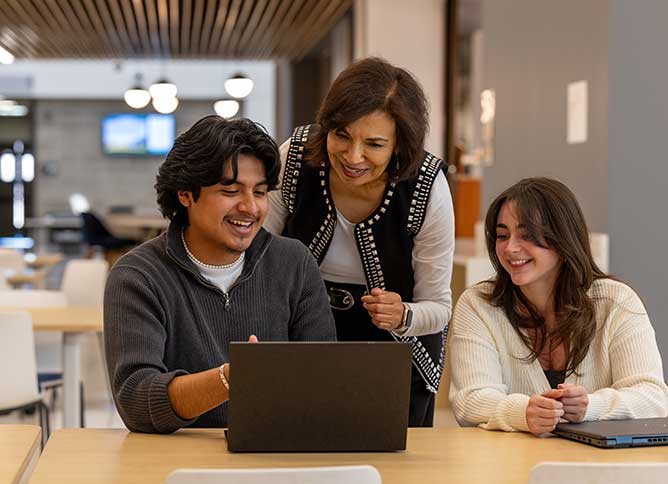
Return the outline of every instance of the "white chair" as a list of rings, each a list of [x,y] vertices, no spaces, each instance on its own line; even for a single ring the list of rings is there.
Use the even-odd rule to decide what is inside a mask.
[[[303,484],[381,484],[381,476],[375,467],[367,465],[354,466],[320,467],[251,469],[179,469],[173,472],[167,477],[166,484]]]
[[[103,259],[76,259],[66,262],[61,286],[61,290],[66,296],[68,305],[85,306],[102,306],[105,286],[108,272],[108,263]],[[109,388],[107,371],[104,356],[104,350],[102,333],[90,333],[81,336],[82,340],[81,346],[82,380],[85,386],[87,398],[94,400],[110,400],[111,394]]]
[[[37,367],[37,373],[41,381],[40,390],[54,390],[58,387],[62,386],[63,338],[62,332],[48,332],[36,332],[34,336]],[[9,307],[14,308],[67,307],[67,298],[64,292],[48,290],[36,290],[26,289],[24,290],[8,290],[0,291],[0,309]],[[52,392],[52,400],[51,409],[55,404],[55,392]]]
[[[10,289],[11,287],[7,281],[7,277],[24,272],[26,268],[26,266],[23,255],[15,249],[0,248],[0,289]]]
[[[606,233],[600,233],[590,232],[590,243],[593,259],[601,270],[605,273],[609,273],[609,235]]]
[[[23,254],[14,249],[0,248],[0,271],[2,272],[19,273],[25,270],[26,266]]]
[[[0,416],[14,411],[34,409],[38,410],[42,429],[42,447],[46,442],[50,434],[49,412],[41,394],[38,390],[34,340],[32,322],[29,312],[0,312]]]
[[[101,306],[103,302],[104,291],[108,270],[108,264],[105,260],[99,259],[77,259],[68,261],[65,267],[61,286],[61,290],[66,296],[69,305],[84,306]]]
[[[664,484],[668,477],[668,463],[595,463],[573,462],[545,462],[537,464],[531,471],[528,482],[530,484],[554,484],[558,483],[579,484],[624,484],[628,483],[639,484]]]
[[[0,291],[0,309],[8,307],[12,308],[59,307],[63,307],[67,306],[67,299],[64,293],[59,291],[26,289],[24,290],[8,290]],[[37,353],[37,362],[38,370],[43,373],[57,373],[62,372],[62,333],[58,332],[43,332],[35,334],[35,345]]]

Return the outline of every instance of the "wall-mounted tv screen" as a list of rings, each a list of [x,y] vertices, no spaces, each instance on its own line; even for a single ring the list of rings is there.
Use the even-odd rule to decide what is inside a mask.
[[[125,113],[106,115],[102,120],[102,152],[108,155],[162,156],[167,154],[173,145],[175,134],[175,119],[173,114],[149,114]]]

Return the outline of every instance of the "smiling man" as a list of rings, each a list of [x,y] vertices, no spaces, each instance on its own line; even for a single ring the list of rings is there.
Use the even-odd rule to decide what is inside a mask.
[[[229,342],[237,341],[335,340],[335,330],[326,292],[316,263],[307,248],[297,241],[272,235],[261,228],[268,209],[268,192],[277,186],[280,161],[276,144],[260,126],[247,119],[230,120],[208,115],[179,137],[159,170],[155,187],[161,211],[171,222],[166,233],[138,247],[119,260],[110,273],[105,293],[104,310],[104,330],[107,365],[116,406],[127,427],[134,431],[168,433],[185,426],[222,427],[227,426],[227,401],[230,387],[234,382],[229,363]]]

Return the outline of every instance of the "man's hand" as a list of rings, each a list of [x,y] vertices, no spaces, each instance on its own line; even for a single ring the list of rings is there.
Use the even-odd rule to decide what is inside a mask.
[[[368,312],[373,323],[380,329],[391,331],[401,326],[404,310],[404,306],[400,295],[395,292],[385,291],[379,288],[373,288],[369,294],[362,297],[363,306]]]
[[[582,386],[566,383],[558,384],[557,388],[563,392],[559,400],[563,405],[564,414],[563,418],[573,423],[582,422],[584,419],[587,407],[589,402],[587,390]]]
[[[227,381],[231,386],[230,379],[230,371],[231,366],[228,362],[223,365],[223,372]],[[256,335],[250,335],[249,340],[248,338],[248,343],[258,343],[258,339]]]
[[[529,430],[533,434],[537,436],[553,431],[560,419],[564,415],[563,404],[558,399],[562,394],[562,390],[558,389],[554,389],[543,393],[531,396],[526,411],[526,418]]]

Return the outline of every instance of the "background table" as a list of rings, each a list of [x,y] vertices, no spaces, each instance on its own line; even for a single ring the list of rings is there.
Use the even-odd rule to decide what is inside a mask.
[[[185,429],[171,435],[132,434],[125,430],[72,429],[58,430],[51,437],[33,475],[33,483],[85,482],[90,483],[163,483],[169,473],[178,468],[229,468],[325,466],[371,464],[381,472],[383,484],[406,483],[430,484],[526,483],[532,466],[543,461],[588,461],[609,462],[668,461],[668,447],[604,450],[557,438],[536,438],[528,434],[484,431],[476,428],[409,429],[407,451],[387,453],[329,453],[229,454],[222,429]]]
[[[157,212],[153,211],[149,213],[123,214],[110,214],[106,215],[104,220],[111,232],[115,235],[134,238],[141,240],[147,240],[157,235],[168,227],[169,221]]]
[[[0,482],[5,483],[13,483],[26,482],[36,463],[39,456],[41,431],[38,426],[26,425],[0,425]]]

